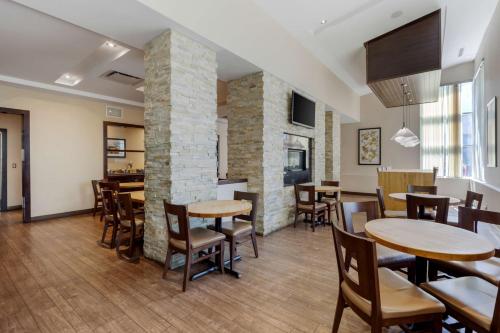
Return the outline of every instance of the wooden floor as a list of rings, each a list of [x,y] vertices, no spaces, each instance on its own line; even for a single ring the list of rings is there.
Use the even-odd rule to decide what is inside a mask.
[[[85,215],[29,224],[10,224],[0,226],[0,332],[36,331],[51,332],[180,332],[330,332],[338,289],[331,229],[321,227],[314,233],[300,224],[298,228],[290,227],[258,240],[260,258],[254,259],[249,242],[241,247],[242,261],[236,266],[242,273],[241,280],[215,273],[190,283],[187,293],[181,293],[181,272],[170,272],[167,282],[161,279],[161,266],[143,258],[138,265],[119,261],[113,251],[96,246],[101,229],[98,219]],[[340,332],[358,333],[371,331],[349,310],[345,310]],[[390,332],[399,332],[398,328]]]
[[[22,210],[17,210],[1,212],[0,213],[0,226],[3,225],[12,224],[22,222]]]

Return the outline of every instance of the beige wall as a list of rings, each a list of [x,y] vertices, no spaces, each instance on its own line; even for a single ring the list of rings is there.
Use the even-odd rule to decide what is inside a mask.
[[[359,128],[382,127],[382,133],[381,144],[382,150],[381,154],[383,166],[390,166],[395,169],[416,169],[420,168],[420,154],[419,147],[409,148],[405,148],[398,144],[390,140],[396,131],[402,127],[402,108],[385,108],[374,94],[369,94],[361,97],[360,105],[361,107],[361,120],[359,123],[343,124],[341,130],[341,180],[343,190],[349,191],[369,193],[374,193],[377,185],[377,166],[372,166],[358,165],[358,146],[357,137]],[[411,128],[413,132],[419,136],[419,112],[416,106],[411,109]]]
[[[138,128],[114,126],[108,126],[108,138],[117,138],[126,140],[126,150],[144,150],[144,128]],[[108,158],[108,170],[127,169],[128,163],[132,163],[132,169],[144,169],[144,152],[127,152],[125,158]]]
[[[93,206],[93,197],[90,180],[102,178],[103,154],[103,147],[102,122],[109,119],[105,118],[105,103],[99,101],[27,88],[22,88],[0,84],[0,106],[5,107],[29,110],[30,114],[31,135],[30,139],[31,149],[31,169],[32,217],[90,208]],[[119,121],[128,123],[143,124],[144,115],[142,108],[123,106],[125,117]]]
[[[22,205],[22,151],[21,153],[22,145],[22,118],[20,115],[2,114],[0,112],[0,129],[7,129],[7,206],[10,207]],[[13,167],[14,163],[17,167]]]

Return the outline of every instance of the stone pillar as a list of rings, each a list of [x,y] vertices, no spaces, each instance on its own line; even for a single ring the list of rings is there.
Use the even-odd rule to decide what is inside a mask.
[[[340,180],[340,143],[341,133],[340,118],[339,114],[335,111],[330,111],[325,113],[325,122],[326,126],[325,131],[325,155],[326,153],[325,175],[326,179],[331,180]]]
[[[216,165],[216,84],[217,80],[216,67],[216,55],[214,51],[199,43],[175,31],[166,31],[148,43],[145,48],[145,203],[146,216],[144,244],[144,256],[157,261],[164,261],[167,247],[166,224],[163,205],[163,198],[175,204],[187,204],[195,201],[216,199],[217,182]]]

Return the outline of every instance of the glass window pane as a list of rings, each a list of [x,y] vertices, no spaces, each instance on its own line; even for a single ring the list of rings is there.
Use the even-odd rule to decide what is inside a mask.
[[[462,114],[462,141],[464,146],[471,145],[473,144],[473,137],[472,130],[473,124],[472,113]]]
[[[467,113],[471,113],[472,111],[472,82],[466,82],[468,83],[463,83],[459,85],[460,95],[460,109],[462,114]]]
[[[462,146],[462,150],[463,170],[462,168],[463,177],[470,177],[472,173],[472,156],[473,150],[472,146],[464,146],[463,148]]]

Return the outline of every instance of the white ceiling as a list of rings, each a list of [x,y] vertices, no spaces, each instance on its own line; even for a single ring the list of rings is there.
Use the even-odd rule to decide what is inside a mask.
[[[57,85],[53,82],[63,74],[80,67],[82,63],[92,62],[98,48],[109,39],[131,50],[128,53],[109,63],[96,64],[93,69],[88,71],[81,82],[70,89],[102,95],[129,101],[142,103],[144,98],[142,93],[138,91],[134,87],[114,82],[101,78],[100,75],[110,70],[114,70],[138,77],[144,78],[143,45],[170,26],[163,16],[151,14],[141,21],[141,28],[131,21],[123,22],[123,16],[117,18],[121,24],[113,24],[113,15],[97,15],[108,27],[111,34],[102,35],[86,29],[84,25],[74,21],[68,22],[28,7],[22,5],[20,1],[0,0],[0,77],[12,77],[44,84]],[[216,47],[218,63],[218,77],[223,80],[230,80],[259,70],[258,68],[227,51]],[[107,4],[109,8],[92,7],[89,2],[81,0],[81,8],[76,9],[77,1],[72,1],[72,6],[61,6],[60,1],[35,1],[32,5],[40,4],[49,5],[73,13],[78,17],[95,16],[95,8],[100,8],[102,12],[117,13],[116,1],[98,1],[100,6]],[[142,4],[135,10],[124,3],[123,8],[127,8],[127,13],[135,13],[140,16],[139,10],[147,10]],[[121,31],[122,36],[118,33],[114,34],[113,30]],[[136,2],[126,0],[131,4]]]
[[[498,0],[348,0],[252,0],[257,4],[286,29],[317,57],[353,89],[361,95],[369,92],[365,77],[365,52],[362,43],[440,8],[442,12],[443,35],[444,39],[443,48],[442,67],[445,68],[472,60],[476,54],[485,31],[497,4]],[[458,58],[459,48],[464,48],[464,54]],[[403,13],[395,18],[390,17],[399,11]],[[323,26],[321,20],[328,20]]]

